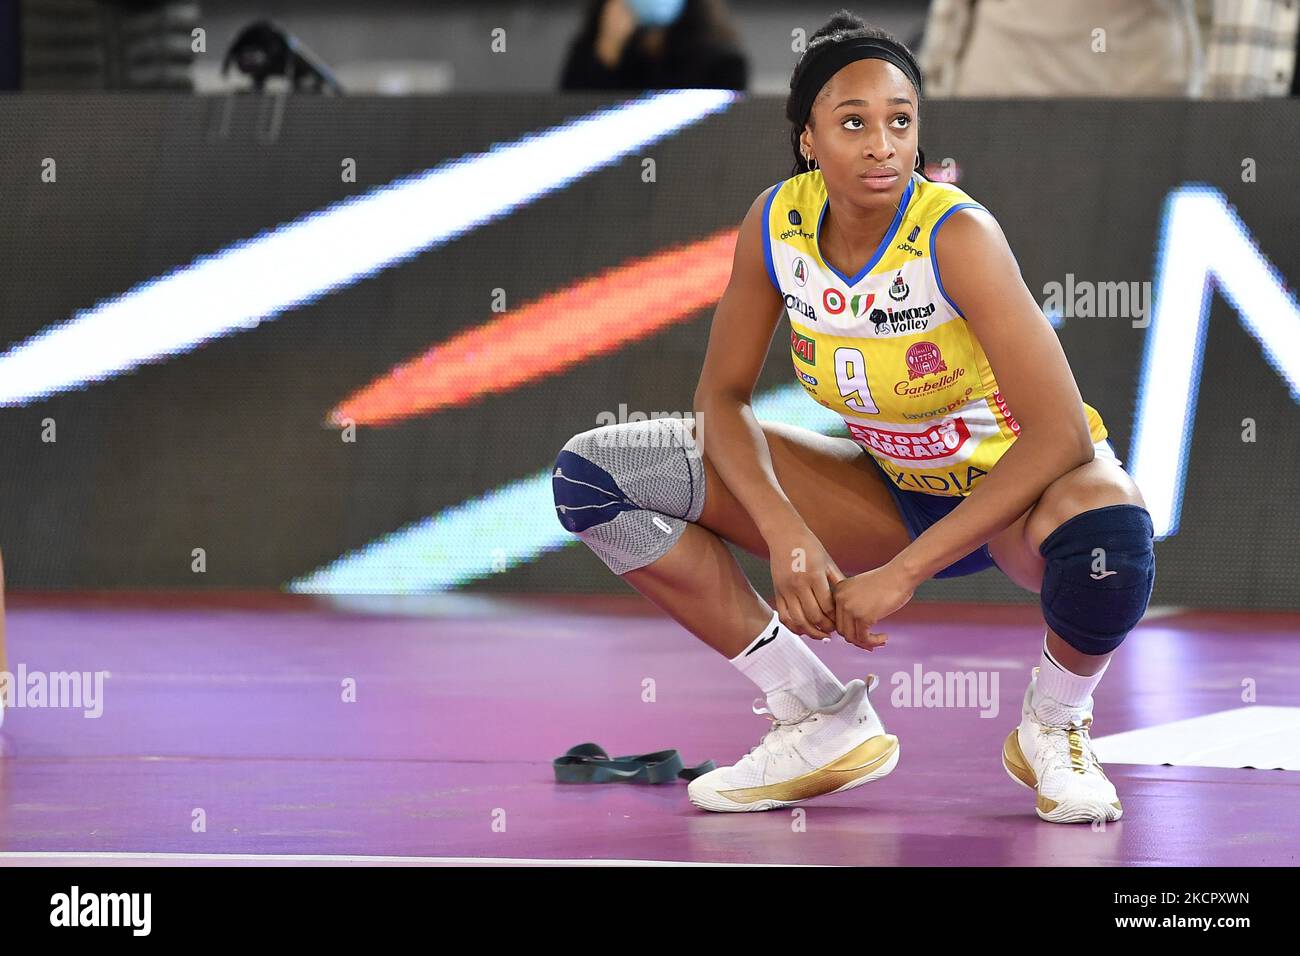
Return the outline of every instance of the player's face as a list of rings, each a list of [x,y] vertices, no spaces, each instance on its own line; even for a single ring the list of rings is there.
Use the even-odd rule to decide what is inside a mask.
[[[830,192],[842,195],[861,205],[897,205],[915,167],[917,151],[917,95],[906,75],[890,62],[878,59],[865,59],[852,62],[832,76],[813,105],[811,126],[803,132],[804,150],[816,157]]]

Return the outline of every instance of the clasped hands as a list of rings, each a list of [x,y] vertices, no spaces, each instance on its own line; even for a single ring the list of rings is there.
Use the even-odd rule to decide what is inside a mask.
[[[806,636],[826,640],[836,631],[850,644],[872,651],[886,643],[889,636],[874,630],[878,623],[905,605],[911,598],[918,585],[896,560],[852,577],[845,576],[815,538],[809,534],[791,536],[771,544],[769,550],[779,618],[791,631]]]

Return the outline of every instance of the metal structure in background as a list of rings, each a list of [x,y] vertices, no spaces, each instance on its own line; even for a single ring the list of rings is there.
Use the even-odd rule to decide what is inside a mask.
[[[194,90],[191,74],[193,30],[200,25],[200,7],[197,0],[21,0],[21,89],[28,91],[55,90]]]
[[[297,38],[271,21],[261,20],[246,26],[233,41],[223,61],[222,70],[223,77],[228,73],[232,65],[252,80],[254,92],[263,92],[268,79],[283,78],[295,92],[330,92],[337,95],[344,92],[329,67]]]

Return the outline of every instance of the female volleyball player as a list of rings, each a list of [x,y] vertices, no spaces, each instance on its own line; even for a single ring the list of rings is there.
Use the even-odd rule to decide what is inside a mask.
[[[798,635],[825,639],[833,632],[867,651],[886,643],[877,623],[906,604],[921,581],[995,567],[1039,596],[1047,628],[1040,658],[1023,699],[1021,724],[1006,739],[1001,760],[1014,779],[1037,791],[1037,815],[1055,823],[1119,818],[1122,804],[1091,749],[1092,695],[1114,650],[1144,615],[1154,580],[1153,529],[1141,495],[1112,452],[1100,416],[1082,400],[1057,338],[1026,287],[995,218],[955,187],[925,180],[918,141],[921,76],[912,54],[896,40],[843,11],[815,34],[794,72],[788,102],[796,174],[759,194],[740,227],[730,282],[716,311],[695,402],[696,421],[664,419],[595,428],[570,438],[555,461],[553,491],[560,520],[620,576],[759,685],[773,726],[750,754],[690,782],[692,803],[718,811],[766,810],[862,785],[892,771],[900,749],[873,709],[862,679],[842,684]],[[843,417],[853,441],[755,419],[750,396],[783,307],[790,321],[793,371],[811,397]],[[775,609],[756,594],[722,539],[769,558],[775,587]]]

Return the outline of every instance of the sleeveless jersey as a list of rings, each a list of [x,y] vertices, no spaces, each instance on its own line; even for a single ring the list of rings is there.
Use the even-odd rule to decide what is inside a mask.
[[[790,348],[795,375],[813,399],[842,416],[851,437],[875,458],[899,489],[945,496],[966,496],[1016,439],[1020,426],[1001,395],[987,358],[960,310],[944,291],[934,250],[934,238],[947,217],[964,207],[983,208],[955,186],[931,182],[914,173],[901,199],[900,208],[876,252],[856,276],[846,276],[822,258],[817,240],[829,201],[820,169],[783,180],[766,199],[764,252],[769,276],[783,297],[790,325]],[[1108,435],[1097,411],[1083,405],[1094,444]]]

